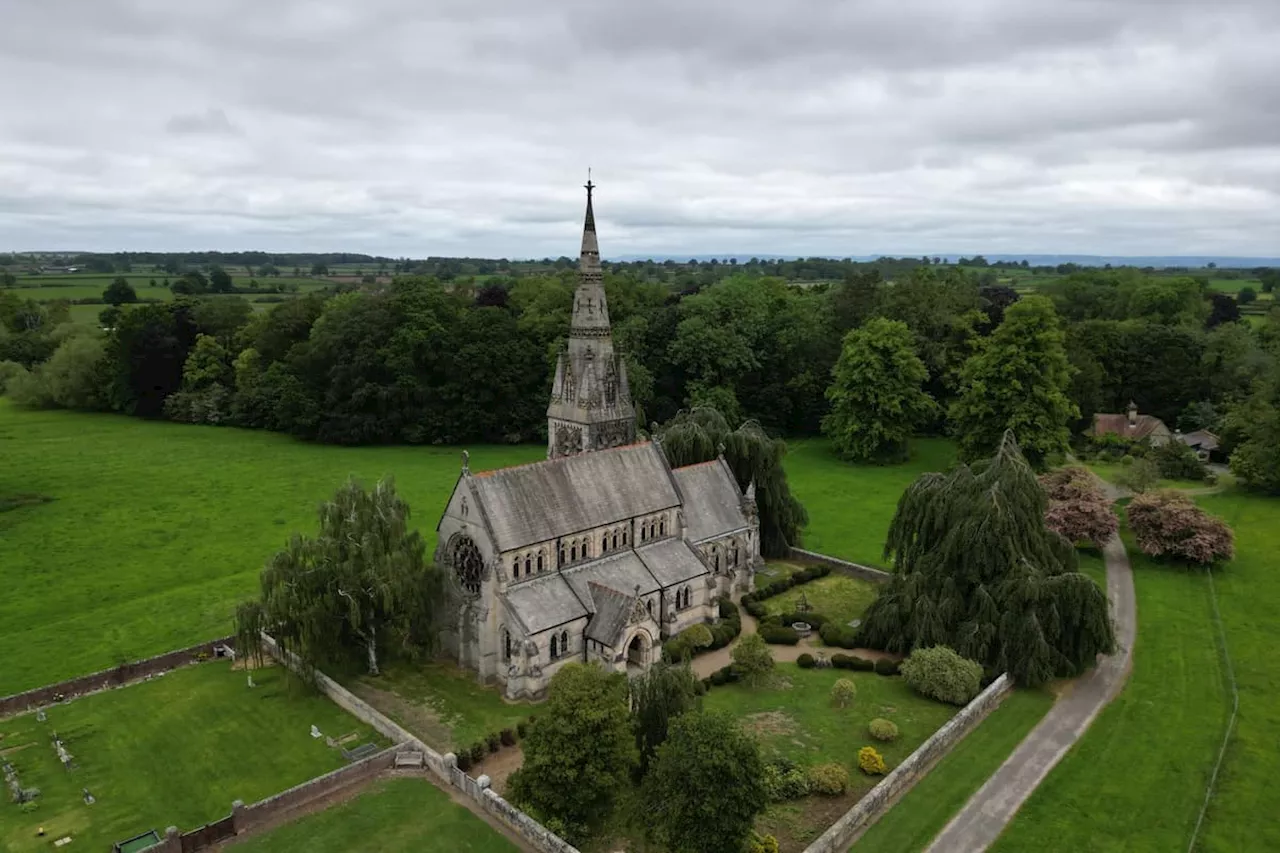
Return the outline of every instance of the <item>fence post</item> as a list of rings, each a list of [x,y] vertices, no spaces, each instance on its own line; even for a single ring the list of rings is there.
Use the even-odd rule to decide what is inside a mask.
[[[233,833],[238,834],[244,829],[245,806],[242,800],[237,799],[233,801],[231,809],[232,825],[232,829]]]

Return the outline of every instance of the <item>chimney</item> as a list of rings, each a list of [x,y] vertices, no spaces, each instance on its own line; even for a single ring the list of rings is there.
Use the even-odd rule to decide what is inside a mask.
[[[1128,424],[1130,428],[1135,427],[1137,422],[1138,410],[1136,404],[1131,400],[1128,409]]]

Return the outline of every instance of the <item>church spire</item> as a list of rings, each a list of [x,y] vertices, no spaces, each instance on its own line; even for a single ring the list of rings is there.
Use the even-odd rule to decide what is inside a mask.
[[[592,194],[596,185],[589,179],[585,186],[587,193],[587,203],[584,221],[579,270],[579,281],[575,296],[571,329],[571,337],[600,337],[610,333],[610,324],[605,296],[593,208]]]

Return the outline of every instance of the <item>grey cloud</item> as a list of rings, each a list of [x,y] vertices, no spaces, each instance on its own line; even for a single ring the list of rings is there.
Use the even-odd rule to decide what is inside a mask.
[[[233,125],[223,110],[214,108],[210,108],[203,113],[178,115],[171,118],[165,123],[165,130],[169,133],[177,135],[225,135],[232,136],[239,135],[239,129]]]

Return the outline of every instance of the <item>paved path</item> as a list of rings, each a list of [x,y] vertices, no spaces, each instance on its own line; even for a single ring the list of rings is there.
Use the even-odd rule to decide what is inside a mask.
[[[1088,673],[1075,681],[1068,693],[1059,699],[1042,720],[933,841],[926,853],[974,853],[985,850],[993,843],[1020,807],[1072,745],[1079,739],[1099,712],[1119,691],[1128,676],[1136,630],[1136,609],[1132,573],[1123,544],[1117,535],[1104,548],[1108,590],[1119,649]]]

